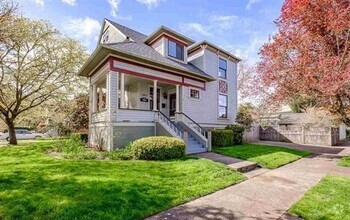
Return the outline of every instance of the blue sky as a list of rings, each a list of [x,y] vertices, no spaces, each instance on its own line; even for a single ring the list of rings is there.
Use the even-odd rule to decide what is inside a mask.
[[[166,26],[187,36],[197,41],[205,39],[243,58],[247,58],[252,63],[257,62],[258,58],[257,54],[261,45],[268,40],[269,35],[273,34],[277,30],[273,22],[279,15],[283,0],[18,0],[23,6],[24,15],[34,19],[44,19],[48,20],[58,29],[64,34],[79,40],[92,52],[96,46],[96,40],[98,36],[103,18],[108,18],[145,34],[150,34],[161,25]]]

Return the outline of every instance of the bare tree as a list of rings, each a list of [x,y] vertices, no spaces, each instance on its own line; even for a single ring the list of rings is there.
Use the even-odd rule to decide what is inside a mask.
[[[63,36],[46,21],[37,21],[28,19],[16,14],[16,5],[9,0],[7,3],[1,4],[0,15],[0,75],[0,118],[8,125],[10,144],[17,144],[15,133],[15,120],[20,114],[38,106],[50,99],[58,98],[59,99],[66,96],[75,89],[79,89],[76,83],[79,81],[75,74],[86,58],[86,51],[79,42]]]

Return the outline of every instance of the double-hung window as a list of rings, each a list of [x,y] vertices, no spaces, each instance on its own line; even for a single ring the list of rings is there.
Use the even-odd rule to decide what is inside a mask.
[[[184,59],[184,46],[177,43],[171,40],[168,40],[168,56],[178,59],[183,61]]]
[[[227,61],[223,59],[219,58],[219,77],[225,79],[226,79],[227,67]]]
[[[227,95],[224,95],[220,94],[219,97],[219,118],[227,118],[227,113],[228,99]]]
[[[190,89],[190,97],[196,99],[200,99],[200,91],[196,89]]]

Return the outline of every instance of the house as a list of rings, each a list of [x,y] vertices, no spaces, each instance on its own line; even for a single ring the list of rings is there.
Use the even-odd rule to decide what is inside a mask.
[[[102,26],[98,46],[79,72],[79,76],[89,77],[90,83],[90,118],[89,131],[91,144],[102,143],[107,151],[123,147],[127,144],[141,137],[159,135],[173,136],[184,139],[187,147],[187,153],[206,152],[210,146],[210,129],[222,128],[235,122],[237,107],[237,64],[241,59],[211,43],[204,41],[197,43],[191,39],[166,27],[162,26],[149,35],[145,35],[115,22],[105,19]]]

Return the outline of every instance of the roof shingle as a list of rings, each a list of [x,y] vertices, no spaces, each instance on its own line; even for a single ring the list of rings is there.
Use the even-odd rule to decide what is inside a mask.
[[[159,53],[153,48],[149,46],[143,42],[147,36],[141,33],[109,20],[106,19],[120,31],[125,35],[134,41],[119,42],[119,43],[105,44],[119,51],[126,52],[134,55],[143,57],[149,60],[161,63],[180,69],[187,71],[190,71],[197,74],[201,76],[212,78],[212,77],[192,64],[190,63],[184,64],[186,63],[177,62],[164,56]]]

